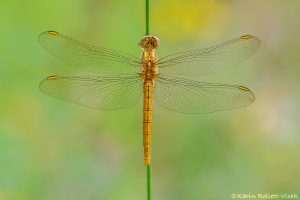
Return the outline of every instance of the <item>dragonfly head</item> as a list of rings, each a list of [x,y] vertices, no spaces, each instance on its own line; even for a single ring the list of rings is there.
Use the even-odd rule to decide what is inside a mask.
[[[159,45],[159,39],[157,37],[150,35],[148,35],[144,37],[140,40],[139,45],[139,47],[144,50],[148,50],[157,49]]]

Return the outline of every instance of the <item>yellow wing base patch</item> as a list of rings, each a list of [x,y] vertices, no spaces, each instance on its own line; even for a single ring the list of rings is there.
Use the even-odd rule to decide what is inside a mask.
[[[47,77],[47,80],[55,80],[61,77],[57,76],[59,75],[55,75]]]
[[[238,86],[239,89],[245,91],[249,91],[249,89],[247,87],[243,86]]]
[[[240,39],[249,39],[253,37],[254,36],[248,35],[243,35],[245,36],[241,36]]]
[[[59,35],[60,33],[56,31],[48,31],[47,33],[51,35]]]

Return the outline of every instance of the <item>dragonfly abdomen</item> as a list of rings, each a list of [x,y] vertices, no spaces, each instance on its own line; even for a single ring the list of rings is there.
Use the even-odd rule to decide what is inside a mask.
[[[144,86],[143,91],[144,95],[143,108],[143,136],[144,156],[144,164],[150,164],[151,154],[151,144],[152,124],[152,113],[153,93],[153,80],[147,80],[147,78],[144,82]]]

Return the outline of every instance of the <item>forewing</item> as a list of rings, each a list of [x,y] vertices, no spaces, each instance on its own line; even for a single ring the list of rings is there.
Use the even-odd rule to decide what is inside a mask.
[[[59,99],[92,108],[103,109],[119,109],[129,107],[134,105],[140,100],[142,93],[142,80],[137,76],[107,76],[103,77],[95,76],[84,77],[76,76],[71,77],[49,76],[40,83],[40,87],[41,91],[49,95]]]
[[[208,83],[176,78],[168,77],[163,77],[161,76],[156,79],[154,89],[154,98],[157,104],[163,107],[173,111],[185,113],[206,113],[237,108],[245,106],[251,104],[255,98],[253,93],[247,88],[243,86],[213,83]]]
[[[227,69],[238,64],[250,56],[257,51],[260,46],[260,41],[257,37],[249,35],[245,35],[240,37],[239,37],[211,47],[203,49],[198,49],[174,54],[161,58],[158,62],[159,73],[163,74],[176,75],[204,75],[216,73]]]
[[[47,31],[40,34],[39,39],[40,44],[50,53],[56,57],[69,64],[81,70],[93,72],[108,73],[115,73],[119,74],[132,73],[138,72],[140,70],[139,65],[139,60],[137,57],[121,52],[115,50],[98,47],[87,44],[81,42],[68,37],[58,32],[54,31]]]

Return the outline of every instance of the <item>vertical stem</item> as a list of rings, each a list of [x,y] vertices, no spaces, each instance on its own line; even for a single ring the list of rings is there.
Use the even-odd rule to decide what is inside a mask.
[[[149,35],[149,0],[146,0],[146,35]]]
[[[151,200],[151,167],[150,163],[146,165],[147,171],[147,200]],[[149,35],[150,30],[149,29],[149,0],[146,0],[146,35]]]
[[[151,166],[149,163],[147,166],[147,200],[151,200]]]

